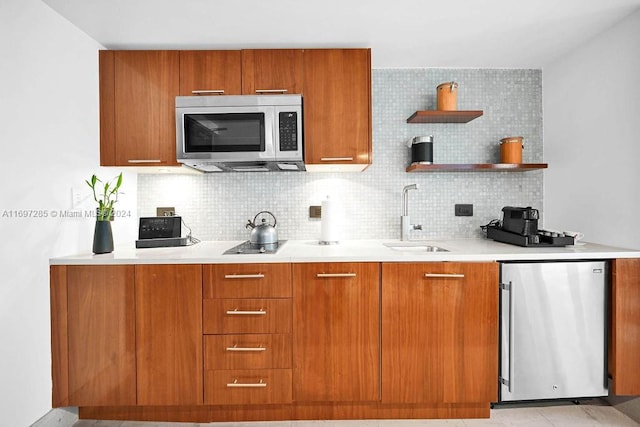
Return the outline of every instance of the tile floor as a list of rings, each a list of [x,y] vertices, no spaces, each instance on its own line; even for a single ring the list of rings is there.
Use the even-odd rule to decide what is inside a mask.
[[[492,410],[490,419],[414,420],[375,420],[353,421],[298,421],[242,423],[210,423],[206,424],[182,423],[108,421],[82,420],[75,423],[72,427],[423,427],[435,427],[446,426],[450,427],[483,426],[490,426],[497,427],[501,426],[564,427],[588,427],[597,426],[620,427],[628,427],[640,426],[640,424],[605,403],[598,401],[590,401],[579,405],[568,403],[550,405],[534,404],[509,405],[499,406]]]

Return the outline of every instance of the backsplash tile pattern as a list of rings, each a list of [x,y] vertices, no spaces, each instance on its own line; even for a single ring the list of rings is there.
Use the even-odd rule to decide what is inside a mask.
[[[499,161],[499,140],[506,136],[524,136],[523,163],[543,163],[542,70],[446,69],[373,69],[372,74],[373,124],[373,164],[362,173],[267,173],[180,175],[141,174],[138,178],[138,215],[155,216],[155,206],[173,206],[193,231],[193,235],[203,240],[245,240],[250,235],[244,224],[261,210],[269,210],[278,218],[279,239],[317,239],[320,234],[320,221],[308,218],[309,205],[319,205],[327,195],[341,204],[344,215],[343,231],[344,239],[399,239],[402,187],[415,182],[421,187],[409,193],[411,222],[423,224],[423,231],[414,231],[413,238],[424,239],[481,237],[479,226],[499,217],[503,206],[534,206],[543,214],[543,171],[518,173],[500,172],[469,172],[405,173],[410,160],[410,151],[405,142],[416,135],[434,135],[434,163],[494,163]],[[436,109],[436,85],[451,80],[458,82],[458,110],[484,110],[484,115],[466,124],[407,124],[406,119],[417,110]],[[474,217],[454,217],[454,206],[457,202],[474,204]]]

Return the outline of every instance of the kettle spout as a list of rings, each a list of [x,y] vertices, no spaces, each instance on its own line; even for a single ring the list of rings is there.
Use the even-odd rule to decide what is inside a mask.
[[[255,224],[250,220],[248,220],[247,224],[245,226],[246,229],[251,229],[255,228]]]

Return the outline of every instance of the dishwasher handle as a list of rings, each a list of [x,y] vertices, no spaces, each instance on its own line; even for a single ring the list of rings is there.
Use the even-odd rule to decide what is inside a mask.
[[[500,377],[500,382],[508,387],[508,393],[512,393],[514,388],[514,367],[513,358],[515,346],[515,330],[514,323],[515,319],[514,300],[514,295],[513,282],[508,282],[510,283],[500,285],[501,291],[504,291],[508,292],[508,323],[507,328],[508,346],[508,355],[507,359],[508,367],[508,378]]]

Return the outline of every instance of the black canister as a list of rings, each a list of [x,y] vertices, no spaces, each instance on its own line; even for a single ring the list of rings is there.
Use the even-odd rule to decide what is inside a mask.
[[[415,137],[410,141],[411,153],[411,164],[433,164],[433,136],[431,135],[429,136],[419,136]]]

